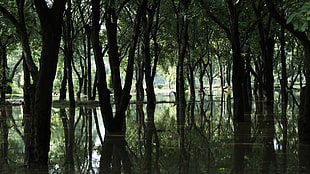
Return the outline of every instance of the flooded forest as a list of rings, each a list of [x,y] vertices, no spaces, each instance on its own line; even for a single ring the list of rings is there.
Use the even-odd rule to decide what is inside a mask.
[[[124,173],[128,174],[151,173],[209,174],[286,173],[310,173],[310,2],[296,0],[104,0],[9,0],[0,2],[0,173],[51,174],[63,173],[67,174]]]

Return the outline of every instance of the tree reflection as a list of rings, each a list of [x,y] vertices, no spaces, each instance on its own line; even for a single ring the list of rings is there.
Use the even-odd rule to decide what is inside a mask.
[[[233,173],[237,174],[241,174],[244,173],[245,163],[245,159],[246,153],[251,147],[251,123],[249,122],[237,122],[239,123],[235,123],[234,128],[235,128],[234,137],[233,164]]]
[[[115,174],[120,173],[128,173],[128,174],[132,173],[131,164],[131,163],[128,152],[126,148],[127,143],[123,134],[119,134],[113,133],[114,134],[105,135],[104,142],[103,142],[101,155],[100,162],[100,166],[99,173],[104,174],[111,173]]]
[[[303,143],[299,143],[299,151],[298,155],[299,161],[299,173],[301,174],[305,174],[310,173],[310,162],[309,158],[310,150],[310,145],[308,144]]]
[[[185,115],[180,115],[182,116],[179,116],[177,121],[178,123],[177,127],[178,133],[179,148],[180,152],[179,161],[179,166],[178,164],[179,172],[180,174],[187,173],[188,173],[189,169],[189,155],[187,151],[186,150],[185,133]],[[185,108],[179,108],[182,110],[184,109],[185,111]],[[184,110],[183,112],[185,112]]]
[[[262,172],[265,173],[276,173],[277,170],[272,167],[277,167],[276,156],[276,154],[274,145],[275,131],[275,127],[273,109],[273,104],[264,103],[264,118],[262,127],[263,147],[263,151]],[[272,172],[271,170],[272,168]]]
[[[1,171],[8,167],[8,126],[7,121],[6,108],[5,106],[1,106],[0,109],[0,171]]]
[[[146,137],[145,144],[145,172],[149,174],[152,173],[153,169],[155,171],[157,171],[157,173],[160,173],[159,164],[159,141],[156,129],[154,122],[154,119],[148,119],[148,120],[145,132],[145,139]],[[153,136],[155,140],[156,150],[155,162],[154,165],[152,161],[153,144]]]
[[[65,109],[60,109],[60,117],[61,117],[64,129],[65,141],[66,154],[65,155],[65,167],[66,173],[75,173],[74,168],[74,160],[73,156],[74,148],[74,134],[75,130],[74,126],[75,108],[76,107],[70,107],[69,110],[69,116],[68,118]]]

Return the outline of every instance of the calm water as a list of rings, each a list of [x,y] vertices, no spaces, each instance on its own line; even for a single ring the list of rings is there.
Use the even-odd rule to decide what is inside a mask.
[[[73,156],[75,173],[99,173],[99,169],[105,173],[206,173],[210,174],[227,173],[308,173],[310,147],[298,143],[298,126],[297,121],[298,107],[292,100],[289,104],[286,116],[288,120],[287,124],[282,119],[281,108],[280,104],[274,104],[274,114],[268,117],[262,113],[255,113],[256,107],[253,103],[253,111],[248,122],[235,124],[232,121],[230,100],[225,97],[223,101],[218,97],[214,97],[213,101],[207,100],[202,104],[198,102],[193,104],[194,111],[187,110],[187,117],[184,124],[177,125],[176,112],[176,106],[171,103],[157,104],[155,114],[154,122],[148,120],[145,112],[146,106],[142,106],[143,112],[135,104],[131,104],[127,112],[127,131],[125,136],[118,135],[106,136],[104,130],[99,109],[83,107],[76,108],[74,128],[74,143]],[[8,131],[8,159],[9,167],[4,171],[4,166],[0,171],[6,173],[23,173],[23,142],[21,137],[23,132],[22,121],[22,106],[13,106],[6,109],[7,115],[6,120],[9,126]],[[65,112],[68,118],[69,114],[68,109],[53,108],[52,121],[52,135],[50,155],[50,173],[67,173],[72,170],[66,161],[65,135],[64,120],[60,115]],[[145,122],[141,124],[141,112],[145,117]],[[1,136],[1,149],[5,141]],[[1,128],[2,134],[6,129]],[[11,111],[13,117],[9,116]],[[0,150],[3,154],[3,149]]]

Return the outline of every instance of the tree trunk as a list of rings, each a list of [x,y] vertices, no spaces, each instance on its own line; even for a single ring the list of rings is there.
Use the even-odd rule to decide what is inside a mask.
[[[186,98],[185,100],[185,90],[184,65],[184,61],[187,53],[188,43],[188,27],[189,23],[188,18],[188,9],[189,5],[187,1],[181,1],[180,3],[184,9],[182,11],[181,8],[176,8],[176,4],[173,4],[175,9],[175,13],[177,17],[176,29],[176,33],[178,45],[178,55],[177,59],[176,78],[176,92],[177,116],[178,124],[181,124],[181,122],[184,122],[185,118]],[[182,16],[179,16],[181,12]]]
[[[1,80],[0,78],[1,83],[0,88],[1,92],[0,97],[0,104],[4,104],[5,102],[5,100],[6,96],[5,96],[7,89],[7,80],[6,78],[7,74],[6,76],[7,63],[6,46],[1,43],[0,48],[0,65],[1,75],[0,73]]]
[[[106,16],[105,20],[106,24],[107,36],[109,50],[108,51],[109,56],[109,60],[111,71],[112,83],[116,108],[117,111],[119,109],[121,94],[122,96],[122,90],[120,74],[120,69],[119,71],[120,65],[120,61],[118,44],[117,35],[117,23],[118,19],[116,14],[115,3],[117,2],[111,1],[110,2],[106,10]]]
[[[63,71],[63,75],[61,85],[59,91],[59,100],[64,100],[66,99],[67,85],[68,78],[67,65],[68,63],[66,57],[64,60]]]
[[[66,12],[65,10],[66,18],[66,19],[63,26],[64,42],[65,61],[67,62],[66,65],[68,65],[64,68],[68,71],[67,72],[68,87],[69,93],[69,97],[70,107],[75,107],[74,87],[73,83],[72,74],[73,53],[73,28],[72,19],[71,4],[71,0],[68,0],[67,7]]]
[[[299,122],[299,139],[304,143],[310,143],[310,98],[310,53],[310,43],[306,44],[305,42],[304,44],[305,54],[306,74],[306,85],[303,89],[302,87],[301,97],[300,101],[301,101],[300,115]]]
[[[237,121],[244,121],[244,102],[243,98],[244,92],[243,87],[244,65],[244,60],[241,54],[241,49],[239,33],[239,26],[238,14],[236,5],[233,4],[232,0],[227,0],[228,10],[229,10],[230,26],[231,36],[230,40],[232,45],[232,56],[233,62],[232,83],[233,87],[234,113],[234,120]]]
[[[101,45],[99,41],[99,36],[100,26],[99,22],[100,18],[100,1],[96,0],[91,0],[92,6],[92,23],[91,38],[94,54],[96,66],[96,86],[98,90],[99,100],[101,112],[103,119],[106,131],[110,131],[111,122],[113,119],[113,114],[111,105],[110,100],[110,92],[107,86],[105,66],[103,60],[103,56],[101,50]]]
[[[42,0],[35,0],[35,4],[40,20],[42,36],[42,50],[40,60],[40,67],[38,79],[38,83],[36,85],[34,113],[35,111],[35,121],[34,126],[35,130],[35,149],[37,153],[35,159],[30,159],[32,164],[36,167],[47,169],[48,163],[48,155],[50,148],[50,138],[51,132],[50,128],[51,124],[51,114],[52,94],[53,82],[55,77],[58,59],[59,48],[60,46],[61,33],[62,15],[64,11],[66,1],[60,0],[55,0],[52,8],[48,8],[46,2]]]
[[[158,4],[157,0],[154,0],[152,5],[149,9],[142,17],[143,29],[144,29],[143,38],[143,45],[142,49],[144,56],[145,76],[146,87],[147,99],[147,116],[149,121],[153,121],[154,119],[154,115],[156,104],[155,106],[156,99],[154,85],[155,71],[153,71],[152,67],[156,69],[157,64],[156,66],[157,61],[154,60],[154,62],[153,67],[152,64],[151,48],[150,44],[152,27],[153,27],[153,23],[154,17]],[[155,26],[156,31],[158,26]],[[154,57],[158,59],[158,54],[157,57]],[[148,3],[147,0],[146,3]],[[155,33],[156,34],[157,30]]]
[[[144,65],[143,61],[137,61],[136,64],[136,100],[136,109],[137,115],[136,113],[138,125],[139,127],[139,131],[141,131],[142,127],[144,124],[144,113],[143,109],[144,95],[143,81],[144,75]]]

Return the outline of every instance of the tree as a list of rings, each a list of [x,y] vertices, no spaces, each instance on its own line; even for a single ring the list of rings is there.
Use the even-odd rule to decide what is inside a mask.
[[[141,14],[145,13],[146,1],[142,0],[138,7],[133,28],[131,41],[129,44],[129,50],[127,62],[126,74],[123,88],[120,73],[120,62],[121,60],[119,55],[118,40],[117,36],[118,32],[118,18],[117,11],[122,9],[126,2],[118,7],[119,4],[113,1],[109,1],[105,3],[106,12],[105,17],[105,23],[107,35],[109,63],[110,65],[112,81],[112,86],[114,94],[115,108],[115,114],[113,114],[110,98],[110,91],[108,88],[105,67],[103,60],[103,55],[101,50],[101,46],[99,38],[100,25],[99,21],[100,13],[100,2],[92,1],[93,20],[92,37],[92,42],[94,51],[97,70],[97,79],[96,86],[98,90],[100,107],[104,122],[105,128],[108,133],[119,132],[124,132],[125,120],[125,113],[131,97],[130,92],[132,83],[134,66],[134,61],[135,51],[140,31]]]
[[[47,168],[48,162],[48,154],[50,147],[50,138],[51,132],[50,128],[51,120],[52,89],[57,67],[59,49],[60,45],[60,41],[62,32],[61,26],[63,21],[63,13],[65,9],[66,0],[55,0],[50,8],[45,0],[35,0],[35,5],[38,16],[40,20],[42,37],[42,48],[40,60],[40,67],[38,77],[38,81],[36,85],[35,100],[34,110],[35,114],[34,131],[34,138],[36,154],[35,158],[30,159],[30,165],[36,167],[40,167]]]

